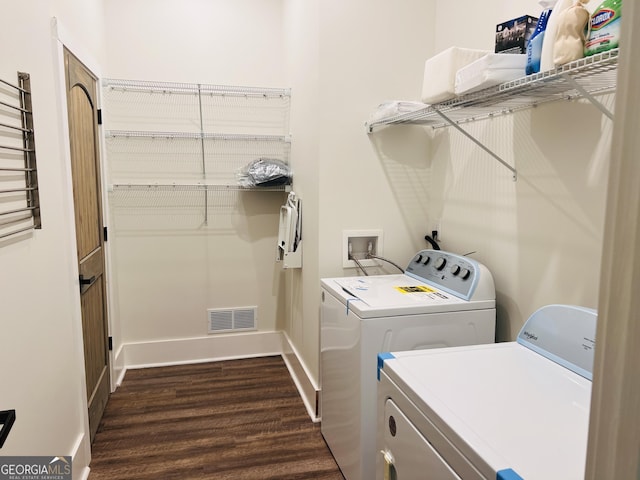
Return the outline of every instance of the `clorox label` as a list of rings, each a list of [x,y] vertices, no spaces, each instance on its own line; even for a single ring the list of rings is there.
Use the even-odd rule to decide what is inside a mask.
[[[584,52],[586,56],[602,53],[612,49],[618,48],[620,36],[621,16],[621,0],[605,0],[595,11],[591,17],[590,22],[590,30],[588,38],[586,39]]]
[[[596,15],[591,18],[591,29],[596,30],[600,29],[605,26],[612,21],[615,16],[615,11],[608,9],[601,9]]]

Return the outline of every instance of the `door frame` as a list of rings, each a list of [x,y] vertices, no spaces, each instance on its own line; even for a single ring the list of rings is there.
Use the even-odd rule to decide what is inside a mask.
[[[62,173],[64,184],[64,202],[70,241],[68,247],[69,258],[77,259],[77,252],[70,148],[68,118],[64,53],[65,47],[85,65],[98,79],[97,97],[98,109],[101,105],[101,83],[102,73],[98,62],[85,49],[82,42],[76,41],[54,16],[51,25],[55,54],[55,76],[57,91],[60,134],[59,142],[62,156],[64,160],[64,169]],[[81,302],[78,264],[75,260],[69,265],[68,282],[78,287],[72,289],[72,301],[74,315],[72,320],[74,341],[78,360],[84,371],[84,359]],[[85,407],[79,414],[83,419],[85,438],[80,440],[77,452],[90,458],[90,433],[88,419],[88,401],[86,393],[86,381],[83,376],[78,392]],[[102,218],[104,226],[108,225],[109,212],[108,210],[104,144],[102,140],[102,130],[99,124],[98,133],[100,163],[99,168],[102,196]],[[123,349],[119,348],[117,355],[115,350],[109,352],[110,393],[114,391],[121,382],[125,372]],[[118,330],[114,328],[114,307],[111,281],[105,281],[107,299],[106,303],[108,336],[113,337]],[[105,267],[104,273],[106,280],[111,278],[112,266],[110,242],[105,242],[103,247]]]

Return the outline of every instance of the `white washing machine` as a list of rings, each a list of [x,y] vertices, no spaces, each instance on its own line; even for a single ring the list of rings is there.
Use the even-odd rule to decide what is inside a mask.
[[[552,480],[583,480],[585,471],[591,386],[597,314],[595,310],[563,305],[549,305],[535,312],[524,325],[516,342],[412,352],[381,353],[378,389],[378,453],[375,479],[380,480],[414,480],[428,478],[434,480]]]
[[[493,279],[486,267],[469,258],[438,250],[423,250],[415,255],[408,265],[405,274],[333,278],[322,279],[321,330],[321,431],[346,480],[372,480],[375,476],[376,438],[376,391],[377,353],[393,350],[408,350],[488,343],[495,342],[495,292]]]

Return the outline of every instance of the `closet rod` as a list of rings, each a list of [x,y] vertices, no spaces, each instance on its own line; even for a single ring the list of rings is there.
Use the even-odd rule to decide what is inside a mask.
[[[30,92],[18,86],[12,84],[4,80],[0,79],[0,83],[13,88],[21,92],[26,94],[30,94]]]
[[[8,237],[12,235],[35,229],[35,225],[31,225],[29,226],[21,229],[6,233],[2,234],[0,234],[0,239]]]

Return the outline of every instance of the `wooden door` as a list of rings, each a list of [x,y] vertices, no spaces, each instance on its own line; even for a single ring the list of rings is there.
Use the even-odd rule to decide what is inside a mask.
[[[78,264],[79,269],[85,364],[90,432],[93,441],[110,393],[110,386],[106,288],[104,270],[104,242],[102,212],[96,93],[97,89],[97,78],[69,52],[65,49],[66,86],[70,143]]]

